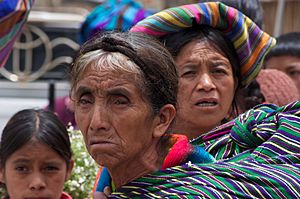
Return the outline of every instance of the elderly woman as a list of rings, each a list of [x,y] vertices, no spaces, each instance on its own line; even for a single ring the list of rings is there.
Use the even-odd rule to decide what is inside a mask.
[[[133,32],[141,32],[158,37],[165,45],[169,49],[175,60],[179,73],[178,110],[174,131],[185,134],[191,139],[195,138],[202,134],[206,133],[223,123],[237,116],[237,93],[238,89],[246,85],[256,76],[260,69],[262,59],[271,46],[275,44],[275,40],[261,30],[247,17],[233,8],[225,6],[224,4],[212,2],[211,3],[195,4],[172,8],[160,12],[141,21],[130,30]]]
[[[299,186],[300,180],[299,169],[300,139],[299,135],[300,127],[300,102],[280,108],[270,105],[264,105],[251,110],[232,121],[216,128],[212,131],[202,135],[192,142],[195,145],[202,146],[218,160],[212,164],[199,164],[192,160],[178,166],[167,168],[154,173],[148,174],[134,180],[112,192],[111,198],[184,198],[188,197],[215,198],[300,198]],[[207,22],[211,22],[212,26],[217,25],[227,30],[227,36],[231,39],[239,58],[240,62],[240,79],[241,85],[246,85],[256,74],[260,68],[259,62],[267,51],[273,44],[274,40],[266,34],[262,32],[247,18],[235,10],[219,3],[189,5],[165,10],[145,20],[162,22],[159,17],[166,20],[164,23],[169,29],[176,28],[176,25],[168,23],[175,17],[179,20],[174,24],[191,25],[193,20]],[[140,29],[133,29],[132,31],[143,31],[148,28],[155,35],[162,34],[155,32],[160,29],[151,23]],[[99,183],[102,187],[106,172],[102,172]],[[225,66],[222,59],[215,64],[217,68]],[[205,57],[212,53],[205,50],[205,54],[199,54]],[[183,147],[178,147],[177,154],[183,151]],[[179,18],[180,14],[186,14],[184,18]],[[197,68],[191,61],[191,67]],[[185,22],[185,18],[188,22],[190,18],[190,23]],[[137,27],[144,23],[143,20]],[[216,59],[214,56],[211,63]],[[180,76],[179,82],[182,81]]]
[[[159,42],[148,36],[138,33],[105,33],[88,40],[81,48],[73,63],[71,74],[71,97],[75,105],[75,117],[79,128],[82,132],[88,151],[98,164],[104,166],[108,169],[114,187],[118,188],[143,175],[165,168],[193,160],[193,162],[210,162],[214,159],[200,147],[197,153],[193,152],[195,148],[188,144],[188,139],[184,136],[171,136],[168,132],[176,112],[176,103],[178,80],[175,64],[170,54]],[[175,152],[179,148],[180,154]]]

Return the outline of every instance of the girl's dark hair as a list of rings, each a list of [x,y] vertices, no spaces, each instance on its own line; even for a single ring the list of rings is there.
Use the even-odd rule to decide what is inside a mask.
[[[7,160],[13,153],[19,149],[33,138],[47,145],[55,151],[65,160],[68,167],[69,167],[70,162],[72,155],[69,136],[66,128],[58,118],[55,114],[49,111],[41,109],[26,109],[20,111],[13,115],[4,128],[1,139],[0,152],[0,164],[3,169]]]
[[[194,24],[191,28],[184,29],[176,33],[169,34],[160,38],[161,41],[167,48],[171,53],[174,58],[176,58],[183,47],[187,44],[192,41],[206,41],[213,45],[214,48],[224,53],[225,56],[227,57],[231,64],[234,77],[237,79],[237,88],[240,89],[239,81],[240,83],[240,66],[238,57],[234,47],[232,43],[223,33],[216,29],[206,25],[198,25]],[[237,96],[235,92],[234,98],[232,104],[232,110],[230,116],[234,116],[238,114],[237,103]]]

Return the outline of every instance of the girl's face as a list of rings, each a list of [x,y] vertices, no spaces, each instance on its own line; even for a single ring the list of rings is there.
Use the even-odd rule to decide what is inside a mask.
[[[68,169],[65,160],[56,152],[47,145],[40,142],[34,139],[31,140],[12,154],[7,160],[4,168],[1,169],[0,178],[1,181],[6,184],[7,191],[10,197],[14,199],[26,199],[24,198],[36,199],[40,198],[47,199],[59,199],[63,190],[64,184],[70,175],[73,165],[72,161]]]
[[[300,93],[300,57],[284,55],[280,56],[276,56],[271,58],[267,61],[265,63],[266,68],[275,69],[279,70],[286,73],[288,75],[292,78],[296,85]]]

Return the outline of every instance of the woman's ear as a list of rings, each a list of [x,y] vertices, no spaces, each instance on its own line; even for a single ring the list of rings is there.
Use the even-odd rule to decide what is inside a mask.
[[[166,104],[168,105],[164,105],[160,110],[160,111],[156,117],[155,122],[155,128],[153,132],[153,137],[160,137],[165,134],[165,133],[170,126],[175,117],[176,113],[176,111],[175,107],[171,104]]]
[[[69,167],[67,168],[67,172],[65,181],[67,181],[71,176],[74,165],[74,161],[72,158],[69,164]]]

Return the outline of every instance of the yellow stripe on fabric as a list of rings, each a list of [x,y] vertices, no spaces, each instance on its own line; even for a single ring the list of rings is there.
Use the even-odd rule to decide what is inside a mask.
[[[154,198],[160,198],[162,197],[154,194],[155,193],[148,192],[149,196],[153,197]]]
[[[133,191],[131,192],[137,195],[142,195],[140,193],[136,191]]]
[[[173,26],[175,25],[181,27],[190,27],[188,26],[175,18],[173,15],[167,12],[161,12],[157,14],[157,16],[164,20],[169,24],[173,25]]]
[[[240,31],[239,37],[234,41],[234,45],[236,48],[237,49],[242,45],[243,45],[249,36],[248,32],[246,31]],[[246,30],[248,27],[244,22],[243,26],[244,27],[242,28]]]
[[[117,196],[123,198],[129,198],[121,192],[114,192],[115,195],[119,195]]]
[[[207,183],[202,182],[204,181],[199,181],[199,180],[193,177],[187,177],[187,178],[196,182],[201,185],[206,186],[207,186]]]
[[[294,193],[298,193],[298,189],[297,191],[292,184],[286,179],[292,180],[290,181],[294,181],[294,184],[298,182],[295,182],[293,178],[289,178],[291,177],[289,175],[285,175],[285,172],[274,169],[273,168],[271,172],[270,173],[269,169],[265,169],[264,167],[261,167],[257,168],[261,171],[263,171],[265,173],[269,173],[270,175],[271,176],[275,174],[276,174],[276,178],[279,179],[280,179],[280,181],[288,187],[290,188],[288,189],[294,192]],[[282,194],[285,195],[280,189],[276,188],[276,186],[272,186],[278,191]],[[284,190],[285,192],[287,191],[285,190]]]
[[[175,20],[185,25],[185,27],[190,27],[192,26],[192,22],[193,14],[189,9],[183,7],[182,9],[181,7],[181,9],[177,11],[174,9],[170,9],[170,14],[172,14],[174,19]],[[173,24],[173,20],[171,23]],[[183,15],[181,14],[182,12],[183,14]]]
[[[252,50],[252,56],[248,58],[250,59],[244,64],[244,66],[241,71],[243,75],[244,74],[245,74],[250,67],[254,64],[258,56],[262,51],[265,48],[264,43],[266,43],[270,40],[269,36],[265,35],[262,35],[261,39],[260,37],[260,42],[258,42],[258,44],[254,50],[253,52]],[[277,41],[273,40],[272,41],[271,45],[268,50],[270,50],[272,46],[274,46],[276,42]],[[260,66],[255,70],[259,70],[261,66]],[[261,58],[260,62],[264,59],[262,58]],[[267,52],[264,53],[267,54]]]
[[[219,10],[219,5],[217,4],[209,4],[210,10],[211,13],[219,13],[219,14],[210,14],[212,18],[212,26],[215,27],[218,23],[220,16]]]
[[[273,143],[269,143],[270,145],[277,148],[281,150],[282,153],[282,151],[288,154],[290,153],[290,151],[286,149],[286,148],[272,142]],[[283,141],[285,141],[284,139]]]
[[[278,134],[274,136],[274,138],[278,138],[278,140],[280,140],[284,142],[289,144],[289,146],[295,146],[293,147],[297,148],[299,147],[299,143],[295,141],[295,140],[288,137],[284,134],[280,134],[279,136]],[[291,131],[295,132],[295,129],[290,129]],[[297,131],[296,129],[296,132],[300,132],[299,128]]]
[[[294,131],[299,132],[300,128],[296,126],[299,126],[299,124],[295,123],[294,122],[292,126],[291,122],[285,121],[281,122],[281,125],[284,125],[280,128],[287,129],[290,131],[296,132]]]
[[[187,178],[198,183],[199,185],[208,186],[208,184],[206,183],[202,182],[204,181],[199,181],[199,180],[193,177],[189,177]],[[202,195],[205,195],[207,199],[208,198],[210,197],[211,196],[206,193],[209,192],[208,190],[204,191],[201,190]],[[210,178],[206,179],[202,179],[208,181],[210,185],[211,184],[214,184],[212,183],[211,183]],[[204,171],[202,170],[198,168],[196,168],[200,171]],[[217,194],[217,192],[213,192],[216,194]],[[220,197],[223,198],[223,196]]]
[[[299,142],[298,144],[297,138],[299,138],[300,133],[299,135],[300,130],[299,129],[295,130],[296,129],[292,129],[290,130],[294,132],[292,133],[297,133],[298,135],[299,136],[295,135],[293,136],[297,137],[296,139],[288,137],[290,134],[286,135],[287,134],[281,134],[280,136],[284,137],[282,138],[284,139],[279,139],[287,143],[290,143],[289,146],[295,146],[293,147],[298,148],[299,146]]]
[[[256,186],[251,184],[250,186],[257,191],[257,192],[260,196],[260,198],[266,199],[268,198],[264,197],[264,195]],[[267,193],[267,191],[264,187],[260,187],[260,188],[265,190]],[[251,195],[251,194],[252,193],[248,194]]]
[[[165,190],[160,189],[161,192],[164,193],[169,196],[178,196],[178,194],[177,193],[169,192]],[[172,191],[172,189],[169,190]]]
[[[198,170],[203,173],[203,179],[208,181],[211,184],[217,187],[218,186],[220,186],[228,190],[230,190],[230,189],[224,182],[217,178],[219,176],[214,176],[211,171],[207,171],[200,169]],[[224,179],[223,177],[220,179]],[[205,177],[207,178],[204,178]]]

